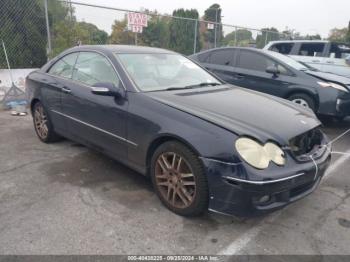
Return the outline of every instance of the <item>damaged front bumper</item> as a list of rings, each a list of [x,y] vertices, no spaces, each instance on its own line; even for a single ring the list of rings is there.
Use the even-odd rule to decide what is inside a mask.
[[[331,160],[330,148],[326,147],[322,155],[317,159],[301,163],[296,161],[292,157],[288,157],[286,166],[280,167],[270,165],[268,169],[264,170],[258,170],[251,167],[245,163],[229,163],[207,158],[202,158],[208,179],[210,195],[209,206],[209,210],[216,212],[243,217],[250,217],[265,214],[281,208],[306,196],[315,190],[320,182]]]

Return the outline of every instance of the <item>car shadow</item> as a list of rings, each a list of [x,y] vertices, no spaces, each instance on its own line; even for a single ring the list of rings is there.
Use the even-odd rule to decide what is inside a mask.
[[[98,198],[112,209],[115,204],[120,205],[130,210],[135,209],[139,211],[152,211],[171,212],[161,205],[160,201],[154,192],[150,178],[142,175],[136,172],[122,164],[102,154],[91,149],[86,149],[82,146],[78,144],[70,144],[74,147],[83,147],[84,151],[71,157],[67,156],[64,160],[47,163],[43,165],[43,171],[47,176],[50,183],[60,183],[69,184],[73,186],[79,187],[80,193],[85,202],[93,202],[90,198]],[[184,218],[184,227],[200,227],[204,225],[206,229],[210,228],[215,231],[219,225],[239,224],[254,223],[255,219],[250,219],[240,218],[219,214],[212,212],[205,212],[202,216],[196,217]],[[84,194],[89,194],[89,196],[84,196]]]

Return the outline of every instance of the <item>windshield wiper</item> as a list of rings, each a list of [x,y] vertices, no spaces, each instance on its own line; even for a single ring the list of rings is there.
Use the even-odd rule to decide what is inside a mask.
[[[170,87],[164,90],[168,91],[177,90],[190,89],[198,87],[210,86],[214,86],[221,85],[220,83],[214,82],[205,82],[197,84],[193,85],[190,85],[182,87]]]
[[[186,88],[202,87],[207,86],[214,86],[221,85],[220,83],[214,82],[203,82],[203,83],[192,85],[186,86]]]

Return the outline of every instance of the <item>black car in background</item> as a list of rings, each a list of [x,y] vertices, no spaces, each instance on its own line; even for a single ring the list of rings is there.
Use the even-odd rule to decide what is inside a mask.
[[[319,115],[326,116],[330,116],[341,119],[350,114],[350,78],[340,76],[328,73],[324,73],[300,63],[289,57],[272,51],[249,48],[240,48],[227,47],[208,50],[193,55],[189,57],[202,65],[228,83],[284,98],[309,108]]]
[[[26,91],[29,99],[35,130],[40,140],[47,143],[55,141],[62,136],[96,149],[141,173],[150,176],[157,194],[166,207],[180,215],[197,215],[208,209],[222,213],[249,216],[268,212],[285,206],[311,193],[318,185],[330,161],[330,148],[327,138],[319,128],[320,123],[311,111],[279,98],[226,84],[186,57],[167,50],[142,47],[112,46],[82,46],[69,49],[50,61],[40,69],[28,75],[26,79]]]

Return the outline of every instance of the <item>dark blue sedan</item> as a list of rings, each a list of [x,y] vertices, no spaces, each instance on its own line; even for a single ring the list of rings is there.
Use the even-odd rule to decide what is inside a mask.
[[[61,137],[71,139],[100,151],[141,173],[150,176],[156,192],[164,205],[176,213],[185,216],[197,215],[209,209],[216,212],[246,216],[261,214],[280,208],[309,194],[317,187],[330,161],[330,149],[327,138],[319,128],[320,124],[312,111],[282,99],[226,84],[200,66],[181,55],[167,50],[153,48],[126,46],[82,46],[67,50],[38,70],[30,74],[26,80],[26,91],[29,98],[35,130],[40,140],[46,143],[57,141]]]

